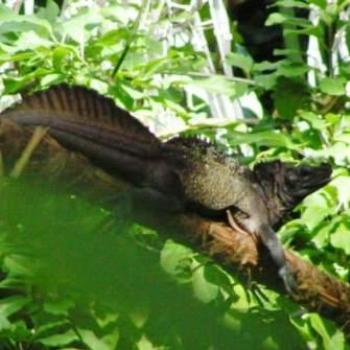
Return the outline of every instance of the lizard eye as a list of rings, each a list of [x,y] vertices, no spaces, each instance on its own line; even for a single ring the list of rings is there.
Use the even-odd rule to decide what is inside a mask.
[[[234,215],[234,217],[238,219],[238,220],[242,220],[247,219],[251,216],[250,215],[244,211],[243,211],[239,208],[238,207],[234,207],[233,211]]]
[[[236,206],[231,206],[229,209],[229,210],[232,214],[234,218],[238,221],[243,221],[251,217],[250,216],[250,215]]]

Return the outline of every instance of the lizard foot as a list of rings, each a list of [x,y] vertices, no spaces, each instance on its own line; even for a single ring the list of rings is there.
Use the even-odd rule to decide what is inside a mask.
[[[284,283],[284,285],[287,291],[290,295],[295,295],[297,292],[297,284],[294,276],[289,266],[286,263],[286,265],[280,268],[278,272]]]

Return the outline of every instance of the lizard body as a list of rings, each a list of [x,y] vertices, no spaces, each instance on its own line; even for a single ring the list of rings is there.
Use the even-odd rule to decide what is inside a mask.
[[[273,229],[305,196],[327,183],[330,179],[331,168],[327,165],[312,167],[304,165],[296,167],[279,162],[260,163],[252,170],[239,164],[236,160],[220,151],[213,145],[197,139],[188,139],[179,137],[163,143],[136,119],[127,112],[116,106],[112,100],[84,88],[62,85],[29,96],[25,96],[22,103],[7,111],[2,115],[19,124],[32,126],[39,125],[49,127],[49,132],[67,148],[82,153],[98,166],[114,176],[120,176],[139,188],[145,189],[164,201],[174,204],[168,206],[180,210],[192,210],[202,215],[214,216],[227,215],[228,222],[236,228],[240,228],[258,236],[269,251],[273,260],[277,267],[288,291],[293,289],[294,279],[290,271],[284,255],[282,246]]]

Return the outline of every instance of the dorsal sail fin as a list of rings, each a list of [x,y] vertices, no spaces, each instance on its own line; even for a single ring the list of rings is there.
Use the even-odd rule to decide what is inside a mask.
[[[24,95],[22,102],[5,111],[2,115],[10,117],[22,115],[24,119],[26,114],[32,115],[34,114],[48,117],[52,116],[71,120],[76,124],[82,122],[86,125],[95,126],[124,134],[131,139],[143,142],[152,143],[159,143],[158,139],[140,122],[128,112],[118,107],[112,99],[100,95],[96,92],[83,87],[75,86],[69,86],[64,84],[52,87],[45,91],[36,92],[31,95]]]
[[[31,95],[24,95],[23,101],[3,113],[1,117],[8,118],[23,126],[47,126],[51,135],[65,147],[73,151],[79,152],[91,160],[96,165],[113,175],[120,175],[130,182],[141,187],[147,186],[151,183],[162,186],[160,177],[165,172],[173,173],[171,167],[164,161],[162,151],[162,143],[148,129],[129,113],[116,106],[111,99],[101,96],[97,93],[82,87],[70,87],[66,85],[60,85],[41,92],[37,92]]]

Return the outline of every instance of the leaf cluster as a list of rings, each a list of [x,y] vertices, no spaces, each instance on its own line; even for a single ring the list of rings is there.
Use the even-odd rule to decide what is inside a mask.
[[[139,7],[132,2],[127,4],[116,1],[105,7],[86,8],[67,18],[61,15],[59,7],[51,0],[29,17],[17,14],[0,4],[0,59],[2,92],[7,95],[26,90],[43,89],[62,82],[87,86],[113,98],[119,105],[139,115],[143,122],[166,137],[179,133],[209,138],[249,164],[264,160],[279,159],[291,162],[331,162],[334,167],[334,180],[322,190],[307,198],[297,211],[298,219],[292,219],[279,231],[283,241],[305,257],[343,280],[349,280],[350,247],[349,243],[350,163],[350,122],[347,86],[350,76],[348,63],[341,53],[337,39],[342,32],[343,47],[349,47],[349,22],[342,17],[348,1],[328,2],[324,0],[278,0],[265,25],[280,25],[286,46],[276,52],[275,62],[256,62],[243,47],[244,43],[234,42],[226,61],[234,67],[237,78],[205,73],[206,55],[194,47],[188,34],[192,14],[181,11],[170,16],[163,10],[154,5],[161,15],[156,22],[143,25]],[[314,348],[348,349],[342,332],[316,314],[307,314],[278,295],[261,287],[268,300],[257,298],[243,285],[205,257],[178,243],[162,240],[156,233],[128,222],[127,215],[123,210],[113,220],[110,213],[79,198],[1,179],[1,196],[7,200],[0,202],[0,255],[3,274],[0,286],[0,342],[4,349],[208,349],[231,349],[233,343],[240,349]],[[240,100],[247,107],[245,119],[216,120],[210,117],[210,105],[197,88],[214,96],[223,95]],[[185,39],[169,43],[168,34],[173,25]],[[309,20],[309,10],[317,11],[318,23]],[[311,39],[316,43],[317,50],[309,52],[306,46]],[[110,219],[115,227],[102,229]],[[188,91],[195,92],[187,105]],[[201,15],[208,15],[208,9],[202,8]],[[218,58],[214,48],[210,56]],[[301,9],[306,15],[297,15]],[[207,35],[209,43],[214,37]]]

